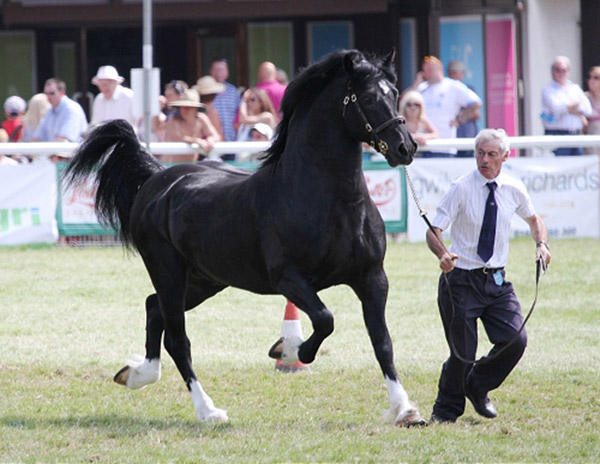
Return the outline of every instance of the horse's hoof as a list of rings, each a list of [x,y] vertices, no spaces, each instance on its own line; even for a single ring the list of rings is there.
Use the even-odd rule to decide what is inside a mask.
[[[205,422],[214,423],[225,423],[229,421],[228,416],[226,411],[221,409],[217,409],[213,411],[204,419]]]
[[[124,386],[127,386],[127,382],[129,378],[129,375],[131,371],[131,366],[127,365],[117,372],[114,377],[113,380],[117,383]]]
[[[268,356],[274,359],[281,359],[283,351],[283,344],[284,338],[282,337],[274,343],[270,349],[268,353]]]
[[[409,410],[398,418],[395,423],[396,426],[409,428],[412,427],[424,427],[428,425],[428,421],[423,418],[416,409]]]

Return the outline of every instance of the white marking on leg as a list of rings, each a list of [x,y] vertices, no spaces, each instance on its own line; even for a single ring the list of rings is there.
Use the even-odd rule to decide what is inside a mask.
[[[284,338],[283,343],[282,352],[280,361],[282,365],[292,365],[299,361],[299,357],[298,353],[300,345],[303,343],[303,338],[296,336],[292,336]]]
[[[228,422],[228,417],[226,411],[215,407],[213,401],[203,389],[198,380],[195,379],[190,382],[190,391],[197,418],[200,421],[215,422]]]
[[[389,396],[390,408],[386,415],[386,419],[396,425],[401,424],[412,417],[420,417],[416,408],[410,404],[407,392],[405,390],[398,380],[392,380],[385,376],[385,383],[387,387]]]
[[[128,364],[130,368],[126,386],[131,389],[138,389],[160,380],[161,374],[161,365],[159,357],[151,360],[144,358],[138,355],[136,355]]]

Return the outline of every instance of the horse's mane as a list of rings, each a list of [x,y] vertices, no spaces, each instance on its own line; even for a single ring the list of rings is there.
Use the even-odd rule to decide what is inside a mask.
[[[281,105],[282,118],[277,128],[277,134],[273,142],[263,157],[263,166],[277,162],[285,149],[289,127],[292,119],[307,111],[311,106],[314,100],[331,80],[336,79],[345,75],[350,83],[356,87],[379,76],[383,76],[395,85],[396,81],[396,74],[393,67],[384,65],[384,60],[374,56],[367,57],[358,50],[339,50],[328,55],[316,63],[302,70],[298,76],[287,86]],[[347,69],[345,63],[349,58],[353,64],[351,74]]]

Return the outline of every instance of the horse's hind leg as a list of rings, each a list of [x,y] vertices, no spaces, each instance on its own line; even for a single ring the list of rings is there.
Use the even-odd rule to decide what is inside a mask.
[[[114,381],[133,389],[141,388],[159,380],[161,375],[160,353],[162,336],[164,329],[164,322],[159,308],[158,299],[156,294],[151,294],[146,301],[146,355],[144,359],[140,357],[132,360],[114,376]]]
[[[147,356],[160,356],[160,350],[160,324],[154,308],[159,307],[165,335],[165,347],[173,359],[191,394],[197,418],[203,421],[223,422],[228,420],[226,412],[215,407],[213,401],[206,393],[198,381],[192,367],[190,343],[185,331],[185,311],[218,291],[213,287],[202,294],[196,287],[189,288],[187,271],[182,258],[170,245],[153,243],[150,254],[144,253],[140,250],[156,291],[156,298],[149,298],[150,304],[146,307],[152,309],[148,314],[149,318],[147,328]],[[190,301],[190,296],[195,299],[195,303]]]
[[[388,413],[388,419],[396,425],[405,426],[426,425],[426,421],[421,417],[417,409],[411,405],[406,391],[399,381],[396,369],[394,365],[394,358],[392,342],[390,337],[385,318],[385,308],[388,291],[388,280],[382,268],[370,273],[366,280],[359,285],[354,285],[353,288],[362,303],[364,320],[378,361],[384,376],[386,386],[388,390],[390,409]]]

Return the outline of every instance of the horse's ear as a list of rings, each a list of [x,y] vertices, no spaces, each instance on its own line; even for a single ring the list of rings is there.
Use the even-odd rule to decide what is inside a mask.
[[[396,52],[395,48],[392,48],[392,49],[384,58],[383,62],[384,66],[389,67],[393,67],[395,58]]]
[[[343,66],[346,73],[351,74],[353,73],[356,66],[357,62],[355,58],[357,54],[356,53],[351,51],[351,52],[346,53],[343,58]]]

